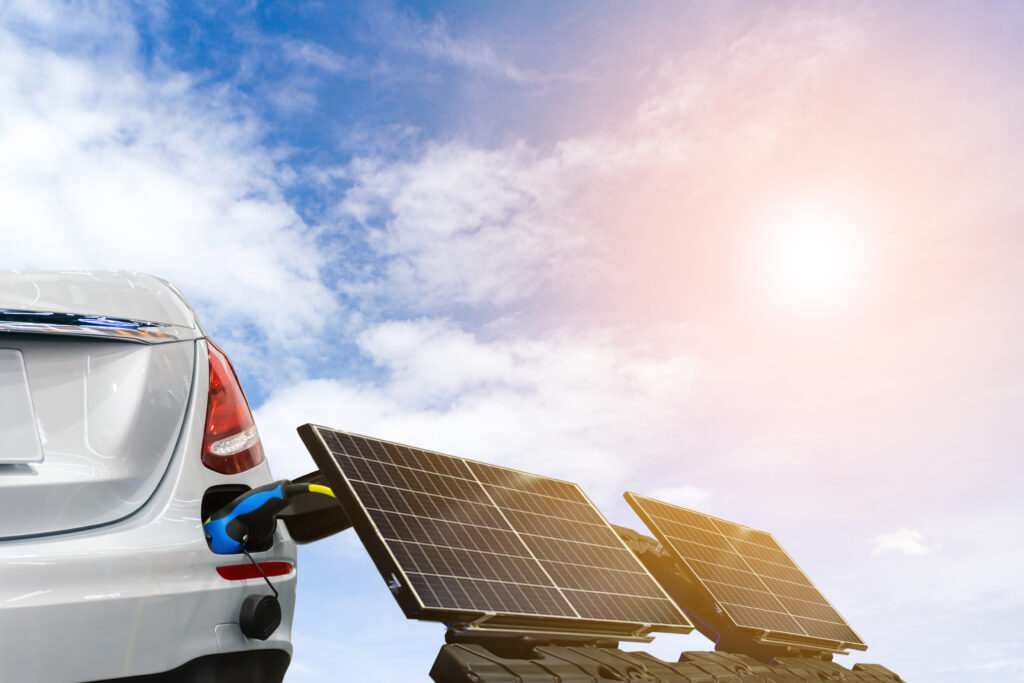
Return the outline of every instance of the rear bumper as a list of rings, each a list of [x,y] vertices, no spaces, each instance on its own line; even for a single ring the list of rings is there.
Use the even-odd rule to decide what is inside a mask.
[[[3,679],[47,683],[67,683],[167,671],[202,656],[233,651],[274,650],[291,654],[290,632],[295,598],[296,572],[271,579],[280,594],[283,622],[267,641],[245,639],[238,626],[239,610],[246,594],[270,592],[262,579],[228,581],[217,575],[216,566],[245,563],[243,555],[215,556],[205,544],[198,513],[200,500],[187,501],[187,510],[176,508],[185,502],[173,499],[154,519],[135,519],[113,526],[54,538],[0,543],[0,660],[3,664]],[[277,542],[270,550],[253,555],[257,561],[284,560],[296,567],[296,547],[280,523]]]
[[[198,553],[168,548],[172,554],[184,553],[184,558],[151,551],[142,557],[102,553],[62,560],[59,564],[32,564],[27,560],[12,567],[8,557],[4,559],[3,585],[0,591],[0,661],[9,680],[66,683],[169,670],[203,655],[269,649],[291,653],[290,633],[295,595],[296,573],[272,579],[279,593],[282,610],[282,623],[266,642],[246,639],[238,626],[239,610],[246,594],[270,592],[262,580],[228,581],[217,576],[214,563]],[[271,551],[256,558],[295,561],[292,557]],[[237,563],[236,557],[219,558],[222,564]]]
[[[290,659],[289,653],[282,650],[263,650],[213,655],[197,658],[173,670],[155,674],[99,681],[93,683],[178,683],[185,681],[192,683],[281,683],[287,669]]]

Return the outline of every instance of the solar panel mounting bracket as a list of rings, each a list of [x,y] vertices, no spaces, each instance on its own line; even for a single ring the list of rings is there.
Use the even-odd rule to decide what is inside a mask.
[[[501,637],[518,638],[529,635],[539,636],[560,642],[565,641],[582,642],[586,641],[605,642],[609,641],[646,643],[654,640],[654,636],[649,634],[649,630],[646,626],[632,630],[615,630],[597,631],[581,629],[568,625],[564,628],[558,628],[555,624],[542,622],[511,624],[500,615],[488,614],[479,617],[469,622],[452,624],[451,628],[454,632],[484,634],[488,637]]]
[[[450,645],[480,645],[499,657],[528,659],[533,657],[535,648],[551,646],[586,647],[614,648],[618,646],[619,640],[612,638],[596,638],[591,635],[554,634],[549,635],[532,632],[517,633],[507,632],[489,632],[485,630],[462,630],[450,626],[445,635],[445,642]],[[646,638],[643,642],[649,642],[653,638]]]

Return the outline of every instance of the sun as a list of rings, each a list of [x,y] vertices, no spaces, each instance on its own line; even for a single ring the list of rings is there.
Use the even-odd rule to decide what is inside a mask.
[[[811,312],[819,312],[840,309],[854,302],[866,288],[867,258],[865,227],[848,209],[822,204],[806,204],[775,212],[765,221],[758,250],[758,259],[769,289],[775,299],[786,307]]]

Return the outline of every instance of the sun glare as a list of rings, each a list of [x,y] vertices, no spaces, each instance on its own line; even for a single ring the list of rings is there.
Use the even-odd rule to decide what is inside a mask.
[[[809,311],[828,311],[850,303],[864,290],[867,263],[863,227],[850,213],[837,208],[824,206],[806,206],[779,212],[767,222],[759,252],[759,259],[775,297],[788,307]]]

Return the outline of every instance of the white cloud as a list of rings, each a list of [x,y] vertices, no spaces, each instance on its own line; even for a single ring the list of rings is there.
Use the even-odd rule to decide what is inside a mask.
[[[337,74],[345,72],[348,66],[347,61],[344,56],[325,46],[314,42],[298,40],[286,40],[281,43],[282,53],[286,59],[304,66],[319,69],[328,73]]]
[[[76,0],[72,2],[58,2],[50,0],[7,0],[0,9],[0,24],[24,32],[35,39],[45,42],[72,36],[78,39],[77,46],[102,46],[107,52],[119,50],[130,51],[136,46],[138,37],[130,22],[131,14],[137,10],[154,15],[162,14],[164,8],[158,3],[150,3],[146,8],[136,8],[108,0]]]
[[[573,186],[558,157],[543,158],[523,144],[492,151],[456,144],[431,146],[419,160],[391,163],[376,159],[356,160],[345,174],[353,183],[338,206],[339,219],[355,221],[370,230],[370,243],[387,261],[385,277],[370,283],[354,284],[353,289],[405,300],[427,309],[460,304],[507,304],[527,296],[558,273],[560,264],[572,255],[578,256],[583,239],[579,224],[571,221],[566,199]]]
[[[691,485],[683,485],[658,489],[649,494],[650,497],[687,508],[703,511],[707,507],[707,503],[712,497],[712,491]]]
[[[521,141],[497,147],[476,146],[458,140],[430,145],[396,158],[367,156],[324,174],[345,183],[335,216],[368,231],[370,248],[386,262],[382,270],[363,280],[345,283],[349,294],[369,294],[429,313],[458,304],[506,307],[540,293],[556,282],[558,291],[583,289],[594,279],[613,281],[626,276],[617,260],[655,239],[669,249],[684,229],[712,233],[731,217],[713,212],[701,197],[733,193],[737,178],[776,149],[785,133],[798,131],[808,115],[799,107],[801,91],[820,82],[834,65],[856,53],[860,35],[855,24],[842,18],[823,23],[797,13],[780,29],[774,24],[726,37],[735,43],[726,51],[698,45],[684,62],[664,64],[657,93],[640,99],[631,118],[616,129],[568,137],[546,148]],[[696,237],[687,249],[696,254],[708,237]]]
[[[171,72],[156,78],[139,73],[131,58],[112,51],[84,58],[63,54],[19,37],[29,19],[19,18],[17,32],[0,26],[0,201],[4,208],[0,216],[0,267],[126,268],[151,272],[175,282],[220,329],[253,324],[265,336],[279,341],[304,339],[335,306],[331,293],[319,282],[319,269],[325,260],[315,247],[315,235],[281,195],[289,176],[261,144],[259,127],[233,102],[229,91],[200,91],[186,75]]]
[[[357,382],[340,379],[313,380],[279,389],[257,410],[256,418],[276,475],[295,476],[315,468],[293,431],[300,424],[312,422],[558,477],[585,482],[600,499],[618,498],[625,477],[632,474],[634,460],[642,453],[646,463],[677,453],[683,427],[678,418],[691,398],[698,371],[697,361],[686,355],[652,355],[605,334],[583,335],[555,334],[542,338],[513,337],[486,342],[444,321],[426,319],[379,324],[362,332],[357,341],[385,373],[379,382]],[[662,435],[638,443],[636,435],[647,431]]]
[[[405,13],[389,11],[380,14],[381,25],[379,29],[382,39],[396,46],[435,61],[447,64],[494,78],[504,79],[515,82],[531,82],[544,80],[544,75],[536,71],[522,68],[498,56],[489,44],[474,38],[457,38],[453,36],[444,18],[439,16],[430,22],[417,19]]]
[[[941,546],[936,543],[925,543],[924,535],[920,531],[902,528],[894,532],[876,536],[870,540],[875,545],[871,554],[876,555],[895,552],[911,555],[925,555],[937,551]]]

